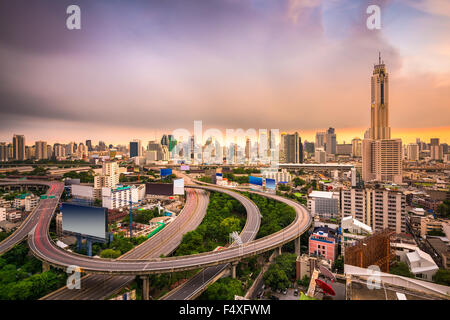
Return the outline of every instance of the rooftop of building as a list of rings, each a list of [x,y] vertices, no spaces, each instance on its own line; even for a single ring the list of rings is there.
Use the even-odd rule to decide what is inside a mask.
[[[333,192],[323,191],[312,191],[312,192],[308,194],[308,197],[318,198],[322,198],[331,199],[333,198]]]
[[[319,226],[314,228],[313,235],[318,235],[326,237],[335,238],[337,237],[337,232],[336,230],[326,226]]]
[[[428,235],[427,240],[433,248],[435,250],[439,253],[442,254],[450,254],[450,243],[448,239],[444,237],[435,237],[429,236]]]

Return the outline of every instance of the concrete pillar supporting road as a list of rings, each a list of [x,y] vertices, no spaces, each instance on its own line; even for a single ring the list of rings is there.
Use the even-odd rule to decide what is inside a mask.
[[[50,265],[46,262],[42,262],[42,272],[45,272],[50,271]]]
[[[282,246],[278,247],[278,255],[281,255],[282,253]]]
[[[298,256],[302,255],[301,254],[301,248],[300,237],[299,237],[294,240],[295,246],[295,254]]]
[[[234,280],[236,277],[236,267],[238,263],[239,262],[234,262],[232,263],[231,264],[231,275]]]
[[[150,289],[149,282],[149,276],[141,276],[142,281],[143,279],[142,290],[142,296],[143,300],[149,300],[149,293]]]

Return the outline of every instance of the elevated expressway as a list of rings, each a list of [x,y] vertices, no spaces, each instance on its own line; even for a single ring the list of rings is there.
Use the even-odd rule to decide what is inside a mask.
[[[48,188],[47,194],[51,195],[55,195],[55,199],[41,200],[39,205],[31,212],[22,224],[18,227],[16,231],[7,238],[0,242],[0,255],[8,251],[18,243],[24,240],[37,223],[43,211],[42,207],[45,201],[45,205],[48,206],[48,202],[55,203],[53,202],[58,202],[61,195],[63,186],[62,183],[57,182],[35,181],[16,180],[5,182],[4,180],[0,182],[0,187],[11,186],[44,186]]]
[[[196,228],[204,218],[209,201],[208,193],[204,190],[186,189],[186,202],[184,208],[173,222],[149,239],[135,248],[121,256],[120,259],[156,258],[162,255],[168,255],[177,248],[182,238],[183,234]],[[43,300],[101,300],[117,293],[124,287],[132,282],[136,277],[123,275],[117,276],[91,274],[81,278],[81,289],[77,290],[70,290],[65,286],[40,299]]]
[[[62,183],[52,183],[52,187],[48,194],[58,196],[53,199],[42,200],[39,205],[39,215],[34,213],[33,216],[38,218],[34,227],[29,234],[28,241],[29,246],[35,256],[47,263],[56,267],[66,268],[74,265],[80,267],[83,272],[111,275],[138,275],[143,276],[151,274],[181,271],[220,265],[227,263],[236,262],[243,258],[250,257],[266,251],[281,247],[284,244],[298,238],[311,225],[311,218],[306,209],[297,203],[283,197],[261,193],[260,194],[292,206],[296,212],[296,217],[290,225],[281,231],[260,239],[246,243],[238,247],[233,247],[220,251],[179,257],[136,259],[101,259],[84,256],[68,252],[56,246],[49,237],[48,230],[52,215],[57,206],[59,197],[62,192]],[[252,219],[260,219],[259,211],[255,205],[245,197],[233,191],[224,188],[205,186],[189,186],[194,188],[214,190],[232,195],[244,204],[248,214],[247,224],[252,223]],[[259,229],[253,229],[242,235],[242,237],[254,237]]]
[[[191,300],[197,297],[212,283],[216,281],[226,273],[229,267],[229,264],[223,264],[210,267],[204,269],[200,272],[178,287],[166,294],[162,299],[165,300]],[[276,233],[278,238],[280,235],[284,238],[283,232],[288,228],[293,227],[298,219],[303,219],[310,216],[306,209],[297,203],[288,199],[278,196],[249,190],[240,188],[242,189],[233,189],[239,191],[253,193],[279,201],[291,206],[296,210],[296,219],[290,226]],[[300,255],[300,235],[308,229],[311,223],[311,217],[307,223],[307,224],[300,223],[300,227],[299,232],[295,238],[295,252]],[[237,262],[233,262],[231,271],[232,277],[236,277],[236,266]],[[193,182],[205,185],[214,186],[211,184],[205,183],[194,179]],[[272,235],[258,240],[270,240]],[[274,247],[281,249],[280,245]],[[245,242],[243,238],[244,243],[248,242],[248,238]]]

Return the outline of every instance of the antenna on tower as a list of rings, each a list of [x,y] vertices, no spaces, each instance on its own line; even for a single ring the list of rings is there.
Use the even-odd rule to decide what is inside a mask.
[[[379,50],[379,64],[381,64],[381,53]]]

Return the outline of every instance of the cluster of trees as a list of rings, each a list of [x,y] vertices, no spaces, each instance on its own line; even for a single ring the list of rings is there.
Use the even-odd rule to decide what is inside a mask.
[[[434,276],[433,279],[436,283],[448,286],[450,286],[450,270],[444,269],[439,269]]]
[[[157,206],[156,208],[149,210],[134,210],[132,216],[133,222],[145,224],[148,224],[150,220],[156,217],[160,217],[161,216],[158,211],[158,210]],[[125,223],[129,223],[129,218],[128,216],[124,218],[123,218],[122,222]]]
[[[392,274],[393,274],[406,277],[414,278],[414,274],[410,272],[408,265],[405,263],[400,261],[396,261],[390,268],[389,272]]]
[[[230,173],[224,173],[223,176],[225,178],[229,180],[229,181],[233,181],[238,183],[240,184],[244,184],[249,182],[249,177],[248,175],[244,176],[235,176],[234,174]]]
[[[28,247],[24,244],[19,244],[9,251],[0,257],[0,300],[35,300],[64,285],[67,277],[65,273],[52,271],[41,273],[42,266],[39,260],[30,255]]]
[[[2,196],[4,200],[9,201],[11,201],[15,199],[15,197],[21,194],[20,192],[11,192],[7,193]]]
[[[88,171],[78,172],[80,173],[73,171],[65,173],[64,172],[63,178],[78,179],[80,179],[80,182],[83,183],[93,183],[94,181],[94,173],[92,169]]]
[[[298,177],[296,177],[293,179],[293,183],[295,187],[297,187],[302,186],[306,184],[306,181]]]
[[[197,180],[207,183],[212,183],[212,177],[210,176],[203,176],[197,179]]]
[[[25,173],[26,175],[43,176],[47,175],[49,170],[49,169],[42,166],[36,166],[32,171]]]
[[[278,190],[283,191],[287,191],[287,192],[291,190],[291,187],[287,184],[279,184],[278,186]]]
[[[427,234],[427,235],[432,236],[441,236],[445,237],[445,233],[440,230],[430,230],[432,231],[428,231]]]
[[[295,265],[297,256],[292,253],[285,253],[275,258],[275,263],[271,265],[264,275],[263,278],[265,284],[269,286],[274,290],[279,289],[284,289],[290,287],[291,283],[295,279],[296,273]]]
[[[92,255],[98,255],[103,258],[116,258],[120,256],[129,251],[136,246],[147,240],[148,239],[144,236],[135,237],[131,239],[120,233],[114,234],[112,242],[103,244],[99,243],[92,244]],[[78,253],[86,254],[86,250],[84,248]]]
[[[262,215],[261,226],[257,235],[257,238],[261,238],[276,232],[284,228],[290,224],[294,220],[296,215],[295,210],[291,207],[285,204],[272,199],[271,199],[255,194],[243,193],[248,197],[258,206]]]
[[[223,246],[228,242],[229,234],[234,231],[241,231],[245,223],[246,219],[245,208],[235,199],[223,193],[212,192],[210,196],[210,200],[205,217],[200,225],[196,229],[185,234],[180,245],[174,255],[187,255],[214,250],[218,246]]]
[[[437,214],[444,218],[450,218],[450,200],[444,200],[443,203],[438,206],[437,210]]]
[[[232,170],[232,173],[237,174],[251,174],[260,173],[261,170],[260,169],[252,168],[246,168],[248,169],[240,168],[236,168]]]
[[[230,277],[226,277],[218,280],[210,286],[208,288],[199,298],[199,300],[234,300],[235,295],[243,296],[244,294],[242,283],[240,280],[234,279]]]

